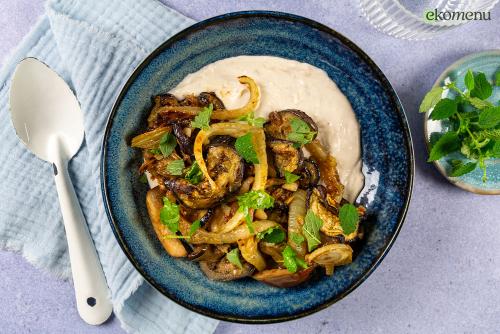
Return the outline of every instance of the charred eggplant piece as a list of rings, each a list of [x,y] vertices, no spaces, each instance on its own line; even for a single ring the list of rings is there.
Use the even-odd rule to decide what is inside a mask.
[[[303,155],[301,150],[294,147],[294,143],[290,141],[278,139],[272,139],[267,142],[270,151],[273,158],[273,162],[278,174],[282,177],[284,177],[284,172],[286,171],[292,173],[296,171],[301,165],[303,159]]]
[[[205,244],[195,245],[191,253],[187,257],[187,259],[192,261],[199,262],[203,261],[206,262],[216,262],[220,260],[225,254],[217,248],[211,245]]]
[[[200,267],[203,272],[209,279],[217,281],[229,281],[239,279],[245,277],[251,276],[255,270],[254,267],[245,262],[241,264],[244,266],[240,268],[233,264],[228,261],[226,257],[217,262],[200,261]]]
[[[204,209],[213,207],[223,201],[227,196],[237,192],[241,185],[243,178],[243,174],[244,168],[243,161],[234,148],[227,146],[222,145],[218,146],[211,146],[208,151],[207,156],[207,167],[209,174],[217,185],[217,189],[213,189],[207,179],[197,185],[193,185],[186,180],[181,178],[170,178],[165,181],[167,188],[172,190],[176,196],[185,206],[195,209]]]
[[[177,122],[172,124],[172,131],[178,142],[180,149],[182,153],[188,156],[192,156],[193,154],[193,145],[194,137],[189,137],[184,133],[183,128],[184,128],[180,122]]]
[[[269,115],[269,121],[264,124],[264,128],[267,135],[275,139],[288,140],[288,136],[292,129],[290,123],[292,119],[297,118],[307,123],[310,128],[310,130],[317,133],[318,129],[316,124],[311,117],[310,117],[305,113],[299,110],[293,109],[286,109],[286,110],[271,112]]]
[[[315,267],[311,266],[304,270],[294,273],[289,272],[287,269],[275,269],[265,270],[258,273],[251,277],[257,280],[267,284],[273,286],[281,288],[287,288],[296,286],[308,280]]]
[[[306,189],[317,186],[320,180],[320,173],[319,168],[317,164],[314,160],[310,159],[305,159],[303,162],[299,173],[301,177],[299,180],[300,187]]]
[[[218,98],[214,92],[201,92],[198,97],[198,104],[204,107],[208,107],[211,103],[213,107],[213,110],[225,109],[225,107],[222,101]]]

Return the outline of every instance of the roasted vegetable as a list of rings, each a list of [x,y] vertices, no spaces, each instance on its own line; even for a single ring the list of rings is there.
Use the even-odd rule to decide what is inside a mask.
[[[328,275],[332,275],[335,266],[339,266],[351,263],[352,261],[352,249],[349,245],[343,244],[330,244],[319,248],[315,250],[311,253],[306,255],[305,259],[309,264],[315,263],[325,267],[326,273]]]
[[[250,238],[253,235],[245,225],[240,225],[234,229],[229,232],[220,233],[214,232],[208,232],[204,230],[200,229],[191,237],[190,242],[194,244],[227,244],[234,243],[238,242],[238,240]],[[254,222],[254,228],[255,234],[262,232],[272,227],[279,226],[276,222],[265,220],[262,220]]]
[[[269,120],[265,123],[264,127],[266,134],[273,138],[277,139],[286,140],[290,140],[289,135],[292,131],[291,121],[294,119],[300,119],[308,125],[311,132],[317,133],[318,129],[316,124],[308,115],[303,112],[299,110],[293,109],[289,109],[285,110],[272,112],[269,115]]]
[[[319,184],[320,178],[320,173],[319,168],[317,164],[314,160],[310,159],[305,159],[303,162],[299,172],[300,175],[299,184],[303,189],[307,189],[315,186]]]
[[[268,146],[273,158],[274,167],[275,167],[280,177],[284,176],[285,171],[292,173],[296,171],[300,167],[303,157],[301,150],[294,147],[294,143],[289,141],[282,140],[276,139],[272,139],[267,142]]]
[[[273,286],[281,288],[287,288],[296,286],[308,280],[310,276],[314,269],[314,267],[309,267],[309,268],[293,273],[290,272],[286,269],[275,269],[265,270],[254,275],[252,277],[257,280],[267,284]]]
[[[254,269],[249,263],[244,263],[242,268],[239,267],[229,262],[225,256],[218,262],[212,262],[200,261],[200,268],[208,278],[213,280],[220,281],[230,281],[249,276],[251,276],[254,271]]]

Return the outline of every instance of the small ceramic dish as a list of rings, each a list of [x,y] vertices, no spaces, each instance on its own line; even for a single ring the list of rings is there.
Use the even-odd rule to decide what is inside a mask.
[[[441,174],[450,182],[460,188],[478,194],[486,194],[491,195],[500,194],[500,159],[490,159],[486,161],[487,171],[487,182],[482,181],[483,172],[478,168],[472,172],[459,177],[449,177],[448,175],[451,168],[449,161],[453,159],[457,160],[470,161],[459,153],[454,153],[434,162],[434,164]],[[462,58],[451,65],[442,73],[436,81],[433,87],[438,86],[444,86],[447,80],[456,81],[458,89],[465,90],[464,79],[468,69],[478,72],[484,72],[487,78],[493,80],[495,73],[500,70],[500,51],[496,51],[488,51],[470,55]],[[431,135],[443,133],[450,129],[450,124],[446,121],[436,121],[429,119],[430,112],[425,113],[424,130],[428,149],[430,150]],[[494,87],[492,96],[488,100],[496,105],[500,99],[500,87]]]
[[[145,279],[166,296],[187,308],[202,314],[222,320],[250,323],[265,323],[289,320],[316,312],[343,298],[363,282],[374,270],[391,247],[401,227],[409,204],[413,182],[414,164],[412,143],[404,111],[395,92],[382,72],[365,53],[345,37],[325,26],[305,18],[277,12],[253,11],[227,14],[198,23],[169,39],[142,62],[124,86],[111,112],[104,137],[101,170],[101,182],[107,215],[118,242],[132,263]],[[319,272],[302,285],[287,289],[275,288],[249,278],[230,282],[211,281],[202,273],[197,263],[171,257],[164,251],[151,226],[145,205],[146,186],[139,181],[138,168],[142,161],[141,152],[129,146],[132,136],[145,131],[152,96],[172,89],[188,74],[218,60],[239,55],[268,55],[286,58],[308,63],[326,71],[350,101],[360,124],[361,131],[363,170],[365,177],[365,186],[357,201],[367,208],[365,236],[357,246],[352,264],[336,268],[333,276],[329,277]]]

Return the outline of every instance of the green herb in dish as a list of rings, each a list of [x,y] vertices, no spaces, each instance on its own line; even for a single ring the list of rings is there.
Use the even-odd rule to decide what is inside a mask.
[[[285,182],[288,184],[293,183],[299,179],[300,179],[300,176],[289,172],[287,171],[285,171],[284,174],[285,178]]]
[[[279,227],[272,227],[267,230],[259,233],[257,234],[257,238],[266,242],[271,243],[276,243],[274,244],[280,243],[284,241],[286,237],[283,229]]]
[[[163,201],[164,205],[160,212],[160,220],[171,232],[175,234],[179,229],[179,222],[180,218],[179,207],[177,204],[170,202],[168,198],[164,196]]]
[[[316,134],[313,130],[312,132],[309,126],[306,122],[298,118],[292,118],[290,122],[291,130],[287,137],[287,139],[295,143],[295,147],[299,147],[308,143],[311,142]]]
[[[298,268],[300,267],[304,269],[307,269],[308,267],[306,263],[303,259],[299,258],[293,249],[288,245],[287,245],[283,251],[282,253],[285,267],[286,267],[288,271],[293,273],[297,272]]]
[[[247,122],[249,125],[262,128],[267,119],[260,117],[258,117],[256,118],[253,112],[247,114],[246,115],[239,118],[239,120]]]
[[[302,227],[302,231],[307,241],[308,247],[308,251],[310,252],[316,248],[321,243],[320,236],[320,230],[323,225],[322,219],[315,214],[310,210],[308,210],[304,219],[304,224]]]
[[[359,219],[359,215],[357,210],[355,206],[349,203],[342,205],[339,211],[339,217],[341,226],[343,230],[344,234],[348,235],[356,231],[358,225]]]
[[[235,148],[240,155],[249,163],[258,164],[259,162],[257,155],[257,154],[253,145],[253,135],[252,133],[248,133],[244,135],[237,138],[235,144]]]
[[[249,229],[253,235],[254,231],[252,224],[252,218],[250,214],[250,209],[266,209],[270,208],[274,206],[274,198],[264,191],[262,190],[253,190],[237,197],[239,208],[239,210],[244,213],[246,222]]]
[[[211,115],[213,111],[213,106],[211,103],[208,107],[204,107],[201,112],[197,115],[191,123],[191,127],[200,129],[207,130],[210,128],[210,123]]]
[[[227,253],[226,256],[229,262],[237,266],[241,269],[243,268],[243,267],[240,260],[239,255],[240,252],[238,248],[234,248],[234,249]]]
[[[428,162],[435,161],[457,152],[471,161],[460,162],[455,159],[450,161],[451,169],[448,176],[455,177],[469,173],[479,167],[483,172],[482,181],[487,182],[486,165],[485,160],[496,158],[500,158],[500,108],[488,100],[493,92],[493,86],[483,72],[475,73],[469,69],[464,78],[465,91],[460,90],[454,80],[441,87],[435,87],[425,95],[418,111],[423,112],[431,111],[429,118],[433,120],[442,120],[450,123],[450,129],[436,140],[431,140],[431,147]],[[495,74],[495,85],[499,85],[500,71]],[[444,92],[449,93],[447,98],[441,98]]]
[[[159,148],[152,151],[154,152],[151,153],[157,154],[161,153],[162,155],[166,157],[170,155],[174,150],[177,144],[177,143],[176,139],[174,135],[170,133],[167,133],[160,139]]]
[[[184,161],[180,159],[178,160],[174,160],[168,163],[167,167],[166,168],[168,173],[171,175],[177,176],[182,175],[184,167],[185,167],[184,162]]]
[[[203,174],[196,160],[186,172],[185,177],[186,181],[187,180],[192,184],[196,185],[200,183],[203,179]]]

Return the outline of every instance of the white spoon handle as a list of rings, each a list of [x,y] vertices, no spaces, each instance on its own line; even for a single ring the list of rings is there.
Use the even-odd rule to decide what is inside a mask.
[[[89,324],[96,325],[100,324],[107,320],[112,312],[112,305],[109,299],[106,281],[93,243],[67,170],[67,161],[60,157],[54,164],[55,181],[64,223],[68,245],[72,273],[76,298],[77,308],[82,319]]]

